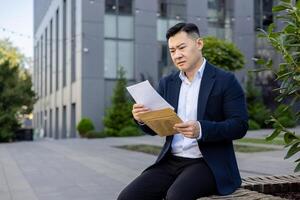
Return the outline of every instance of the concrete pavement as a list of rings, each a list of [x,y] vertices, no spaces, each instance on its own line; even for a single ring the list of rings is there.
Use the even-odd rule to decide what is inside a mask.
[[[115,199],[120,191],[132,180],[137,176],[148,166],[155,161],[156,157],[151,155],[115,148],[115,146],[129,144],[149,144],[162,145],[164,139],[159,137],[145,136],[139,137],[117,138],[92,139],[94,140],[82,139],[71,139],[61,140],[43,139],[32,142],[20,142],[5,144],[0,144],[0,200],[111,200]],[[262,175],[271,175],[292,174],[295,166],[292,160],[282,160],[287,150],[280,149],[271,152],[253,153],[237,153],[237,158],[242,177]]]

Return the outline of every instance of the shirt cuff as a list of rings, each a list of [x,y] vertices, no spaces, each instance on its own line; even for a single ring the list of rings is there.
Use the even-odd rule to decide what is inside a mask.
[[[202,132],[201,123],[198,121],[197,120],[199,127],[199,135],[197,139],[198,140],[200,140],[202,136]]]

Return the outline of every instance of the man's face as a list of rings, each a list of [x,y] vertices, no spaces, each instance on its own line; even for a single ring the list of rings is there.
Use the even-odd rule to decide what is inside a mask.
[[[171,56],[172,59],[174,64],[181,70],[185,72],[189,72],[194,70],[195,69],[200,66],[202,60],[202,56],[201,52],[203,45],[203,41],[200,39],[194,39],[185,32],[183,31],[182,31],[169,38],[168,43]]]

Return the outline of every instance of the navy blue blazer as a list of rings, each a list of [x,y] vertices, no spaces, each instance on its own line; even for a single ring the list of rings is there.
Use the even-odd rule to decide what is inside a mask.
[[[197,119],[200,121],[202,130],[202,138],[197,142],[204,159],[212,171],[216,181],[218,192],[222,195],[230,194],[236,190],[241,184],[241,179],[237,164],[232,141],[243,137],[246,133],[248,128],[248,117],[244,92],[233,74],[215,67],[207,62],[203,73],[198,100]],[[174,107],[177,112],[179,95],[181,84],[181,80],[179,77],[179,72],[175,72],[161,79],[159,85],[158,91],[163,98]],[[162,150],[157,159],[156,163],[160,162],[171,148],[173,136],[168,136]],[[140,126],[145,133],[152,135],[157,134],[145,125]]]

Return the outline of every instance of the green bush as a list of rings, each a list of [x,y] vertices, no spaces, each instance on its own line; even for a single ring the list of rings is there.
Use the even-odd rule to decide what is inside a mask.
[[[248,109],[249,119],[250,119],[256,122],[262,128],[267,128],[266,120],[269,119],[270,115],[271,115],[271,111],[261,102],[255,102],[257,103],[249,104],[248,105]]]
[[[112,98],[112,103],[110,107],[106,110],[106,114],[103,120],[104,126],[104,133],[108,136],[127,136],[124,131],[124,134],[120,135],[120,131],[125,127],[129,126],[133,127],[137,126],[133,120],[133,119],[131,111],[132,107],[132,103],[130,102],[126,92],[126,89],[127,81],[125,77],[125,72],[124,70],[121,66],[118,71],[118,77]],[[129,133],[129,136],[131,136],[131,133]]]
[[[255,85],[254,78],[252,73],[248,73],[248,79],[246,85],[246,90],[247,106],[249,117],[249,129],[256,130],[254,129],[263,128],[268,128],[266,121],[269,117],[271,115],[271,111],[264,105],[261,95],[261,90],[257,87]]]
[[[104,132],[100,132],[93,130],[88,131],[85,135],[85,137],[90,139],[95,138],[105,138],[106,136]]]
[[[261,126],[255,121],[251,119],[248,121],[249,129],[250,130],[256,130],[261,129]]]
[[[82,118],[80,122],[78,123],[77,128],[78,131],[81,137],[85,137],[87,132],[93,130],[94,130],[94,126],[92,120],[88,118]]]
[[[122,128],[119,133],[118,136],[138,136],[142,135],[140,129],[137,127],[132,126],[128,126],[123,128]]]
[[[118,136],[118,132],[114,129],[113,128],[105,127],[103,132],[106,134],[104,135],[116,137]]]
[[[210,37],[205,37],[203,38],[204,44],[203,50],[202,51],[203,55],[210,63],[222,68],[226,70],[233,71],[240,69],[244,67],[245,61],[244,57],[240,50],[232,43],[219,39],[215,37],[209,36]]]

